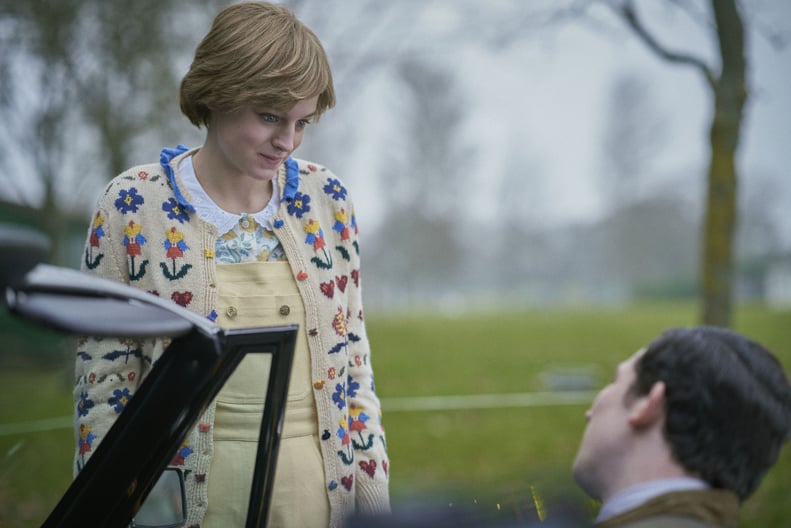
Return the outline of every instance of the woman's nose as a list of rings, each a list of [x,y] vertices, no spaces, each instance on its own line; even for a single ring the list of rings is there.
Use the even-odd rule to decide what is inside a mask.
[[[274,141],[275,146],[281,150],[290,152],[294,150],[295,135],[295,131],[292,126],[285,125],[278,128]]]

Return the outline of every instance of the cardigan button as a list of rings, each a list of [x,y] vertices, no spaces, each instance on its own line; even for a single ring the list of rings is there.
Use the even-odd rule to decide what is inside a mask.
[[[318,381],[316,381],[313,383],[313,387],[318,390],[323,389],[325,382],[322,380]]]
[[[235,306],[229,306],[226,310],[226,314],[228,317],[233,318],[237,315],[238,312]]]
[[[280,315],[284,316],[288,316],[290,313],[290,307],[287,305],[282,305],[279,309],[279,311]]]

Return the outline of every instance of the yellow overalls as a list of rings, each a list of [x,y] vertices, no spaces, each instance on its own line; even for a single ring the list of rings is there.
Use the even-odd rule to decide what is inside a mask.
[[[217,266],[219,290],[218,325],[224,328],[256,327],[297,323],[299,327],[282,436],[280,444],[268,526],[275,527],[327,527],[329,523],[329,506],[319,439],[318,424],[311,386],[311,363],[305,331],[305,315],[304,306],[288,263],[275,261],[222,264]],[[214,450],[208,476],[208,508],[202,528],[243,527],[245,522],[267,381],[269,373],[268,356],[261,354],[248,354],[218,395],[213,434]]]

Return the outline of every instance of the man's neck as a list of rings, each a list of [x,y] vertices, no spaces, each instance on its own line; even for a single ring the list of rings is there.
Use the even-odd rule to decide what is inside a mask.
[[[635,508],[653,498],[670,492],[700,489],[709,489],[709,484],[700,479],[688,476],[661,478],[649,480],[626,487],[611,495],[604,503],[595,522],[601,522],[621,513]]]

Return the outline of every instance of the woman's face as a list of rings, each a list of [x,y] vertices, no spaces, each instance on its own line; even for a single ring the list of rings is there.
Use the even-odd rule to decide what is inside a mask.
[[[301,144],[305,130],[316,112],[318,96],[300,101],[290,108],[283,109],[267,108],[250,108],[230,113],[217,112],[213,115],[207,141],[215,143],[213,151],[218,152],[221,158],[220,163],[226,167],[226,175],[251,177],[257,180],[271,180],[277,173],[279,167]]]

